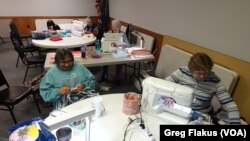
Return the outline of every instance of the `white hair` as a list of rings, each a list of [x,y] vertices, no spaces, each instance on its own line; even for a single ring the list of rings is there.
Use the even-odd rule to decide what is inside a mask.
[[[113,20],[112,22],[112,26],[115,27],[120,28],[121,26],[121,24],[119,20]]]

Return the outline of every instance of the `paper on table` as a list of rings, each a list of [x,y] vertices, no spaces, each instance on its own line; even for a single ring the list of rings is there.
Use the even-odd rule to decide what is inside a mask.
[[[58,117],[66,114],[68,112],[66,112],[62,110],[55,110],[51,112],[50,115],[54,117]]]
[[[91,38],[95,38],[93,34],[84,34],[83,37],[84,39]]]
[[[149,50],[148,50],[144,48],[137,47],[133,47],[131,48],[126,48],[128,51],[131,57],[140,58],[147,57],[152,55]]]

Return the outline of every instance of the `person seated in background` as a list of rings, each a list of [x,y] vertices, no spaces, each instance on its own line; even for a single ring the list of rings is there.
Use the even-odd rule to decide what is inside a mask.
[[[53,30],[53,31],[57,30],[61,30],[60,29],[59,25],[55,24],[53,20],[48,20],[47,22],[47,26],[48,30]]]
[[[107,33],[123,33],[122,38],[122,44],[120,45],[115,44],[117,43],[112,43],[111,46],[114,47],[120,47],[124,48],[129,46],[129,43],[127,37],[125,33],[121,31],[121,24],[119,20],[113,20],[111,24],[112,24],[112,29]],[[118,84],[120,83],[120,79],[122,70],[122,66],[124,66],[122,64],[118,64],[117,66],[116,64],[116,76],[115,74],[116,83]],[[100,82],[107,80],[108,68],[108,66],[103,66],[101,79]]]
[[[87,17],[86,20],[87,20],[87,24],[84,28],[85,35],[86,34],[92,34],[97,37],[99,34],[99,28],[97,24],[93,22],[93,18],[91,17]]]
[[[239,111],[236,104],[233,100],[232,98],[227,91],[224,85],[220,79],[212,70],[212,68],[214,64],[212,60],[207,54],[203,53],[195,53],[190,59],[188,63],[188,66],[181,67],[177,70],[167,77],[165,79],[172,82],[180,84],[185,85],[194,89],[194,97],[193,101],[191,105],[192,110],[208,114],[212,116],[213,114],[212,100],[213,96],[216,96],[222,106],[223,109],[227,112],[229,121],[230,121],[230,124],[240,124],[240,116]]]
[[[122,37],[121,41],[122,39],[123,44],[121,45],[124,49],[124,47],[128,47],[129,45],[128,39],[126,33],[125,34],[122,30],[121,32],[121,22],[118,20],[113,20],[111,24],[112,24],[111,30],[107,32],[110,33],[123,33]],[[112,46],[116,47],[121,46],[116,44],[116,43],[113,43]]]
[[[56,109],[60,109],[80,99],[79,94],[80,96],[82,91],[87,92],[95,89],[96,82],[95,78],[91,72],[84,66],[75,62],[74,63],[74,59],[73,55],[70,50],[69,50],[65,48],[59,48],[56,52],[55,59],[55,63],[56,65],[49,69],[41,81],[40,86],[40,94],[44,101],[47,102],[52,102],[53,104],[54,110]]]

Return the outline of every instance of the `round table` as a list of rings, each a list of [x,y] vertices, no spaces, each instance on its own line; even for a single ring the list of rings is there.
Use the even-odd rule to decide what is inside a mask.
[[[90,141],[120,141],[123,139],[125,130],[130,118],[134,119],[137,116],[131,115],[125,115],[122,111],[124,94],[122,93],[119,93],[115,94],[109,94],[100,96],[103,98],[103,103],[105,110],[102,114],[101,117],[92,117],[90,125]],[[92,98],[87,98],[89,99],[82,100],[74,103],[68,106],[61,109],[61,111],[68,113],[77,110],[84,109],[90,107],[92,107]],[[156,139],[156,141],[159,141],[159,120],[147,115],[143,113],[144,121],[153,132],[154,136]],[[145,136],[140,130],[135,127],[131,126],[127,134],[126,139],[127,140],[130,138],[131,141],[133,141],[148,140]],[[83,135],[78,135],[72,137],[71,141],[76,141],[80,140],[77,138],[85,138],[81,136]],[[45,119],[45,123],[54,118],[53,116],[50,116]],[[56,133],[55,129],[52,133]]]
[[[56,41],[52,41],[48,38],[44,39],[45,40],[40,40],[32,39],[32,43],[36,46],[44,48],[57,49],[58,47],[73,48],[80,47],[84,45],[88,45],[94,43],[96,39],[96,37],[91,34],[86,34],[82,36],[76,36],[72,35],[69,37],[62,37],[62,40]]]

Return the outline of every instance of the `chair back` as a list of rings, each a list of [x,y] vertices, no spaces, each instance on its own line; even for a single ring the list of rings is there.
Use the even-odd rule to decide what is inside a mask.
[[[11,21],[9,25],[10,27],[10,31],[18,35],[20,35],[17,27],[14,23],[14,22]]]
[[[4,85],[7,85],[9,88],[9,85],[1,69],[0,70],[0,87]]]
[[[11,21],[9,25],[10,27],[10,36],[15,37],[21,46],[23,46],[23,45],[20,34],[17,27],[14,23],[14,22]]]
[[[16,37],[13,32],[10,32],[10,38],[13,45],[14,47],[15,42],[19,42]],[[21,43],[19,43],[19,44],[20,44]]]
[[[26,60],[26,55],[23,50],[23,49],[18,41],[15,37],[11,37],[11,40],[15,50],[16,50],[23,63],[23,64],[27,65],[27,60],[26,62],[27,58]]]
[[[133,34],[131,33],[134,32],[134,26],[132,24],[128,24],[128,25],[125,32],[128,39],[130,45],[136,45],[137,43],[137,37]]]
[[[20,36],[20,34],[17,27],[14,22],[11,21],[9,25],[10,27],[10,31],[17,36]]]

